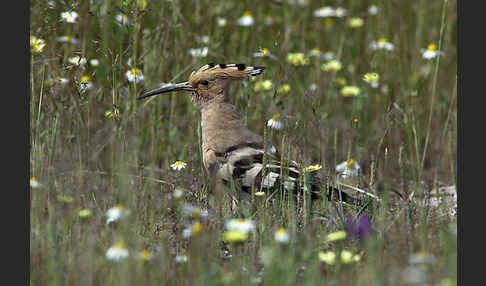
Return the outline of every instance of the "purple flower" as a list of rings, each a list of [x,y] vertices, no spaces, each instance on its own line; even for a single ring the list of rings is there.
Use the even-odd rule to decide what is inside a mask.
[[[361,240],[374,233],[374,229],[372,227],[369,216],[366,214],[362,214],[357,221],[357,222],[351,218],[347,219],[346,224],[346,226],[347,234],[351,237]]]

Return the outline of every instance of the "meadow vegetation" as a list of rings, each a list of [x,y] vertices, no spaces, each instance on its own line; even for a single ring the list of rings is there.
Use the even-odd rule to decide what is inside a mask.
[[[102,1],[30,1],[30,204],[30,285],[457,285],[457,238],[455,205],[457,120],[457,6],[456,1],[434,0],[354,1],[350,0],[196,1]],[[231,85],[232,99],[250,129],[264,135],[287,157],[316,170],[327,183],[333,182],[338,164],[351,159],[361,167],[353,183],[382,199],[357,208],[321,198],[310,208],[283,196],[266,193],[253,197],[251,213],[243,218],[231,209],[229,196],[209,196],[212,187],[203,166],[201,154],[200,114],[187,93],[169,93],[138,102],[136,96],[159,85],[186,81],[191,71],[207,63],[240,63],[266,67],[265,74]]]

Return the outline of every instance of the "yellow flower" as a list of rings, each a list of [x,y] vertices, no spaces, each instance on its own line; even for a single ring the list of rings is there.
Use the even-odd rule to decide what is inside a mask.
[[[90,209],[83,209],[79,211],[78,214],[81,218],[85,218],[91,216],[92,212]]]
[[[255,192],[255,196],[264,196],[265,194],[265,192],[259,191],[260,192]]]
[[[223,240],[235,243],[242,242],[247,239],[248,235],[246,232],[239,231],[235,230],[230,230],[223,233]]]
[[[371,72],[373,73],[367,73],[363,76],[363,80],[368,83],[374,83],[379,81],[379,75],[377,73]]]
[[[290,239],[288,231],[286,228],[279,228],[274,234],[274,238],[276,242],[286,244],[284,243],[288,243]]]
[[[332,265],[335,263],[336,255],[335,253],[331,251],[326,252],[322,252],[322,251],[318,253],[318,258],[319,260],[328,264]]]
[[[182,235],[184,238],[188,238],[195,235],[199,234],[203,229],[203,227],[201,223],[199,222],[195,222],[195,223],[183,230]]]
[[[364,21],[362,21],[364,20],[358,17],[353,18],[349,19],[348,24],[349,27],[354,28],[358,28],[362,26],[363,26]]]
[[[278,94],[287,94],[290,90],[290,86],[289,84],[285,84],[283,85],[282,85],[278,88],[277,93]]]
[[[30,187],[33,188],[37,188],[41,187],[41,185],[36,178],[37,177],[31,177],[30,180]]]
[[[141,251],[140,250],[139,257],[142,261],[143,260],[147,261],[151,259],[152,259],[153,256],[151,252],[145,249]]]
[[[316,171],[322,168],[322,165],[316,164],[318,165],[311,165],[307,167],[304,168],[304,172],[311,172]]]
[[[30,36],[30,46],[31,52],[36,53],[41,53],[46,45],[44,40],[39,38],[37,38],[34,36]]]
[[[336,86],[340,87],[344,86],[347,82],[345,78],[341,77],[336,77],[333,82]]]
[[[321,69],[324,71],[328,72],[329,71],[339,71],[342,67],[342,65],[340,61],[336,60],[332,60],[328,62],[321,65]]]
[[[110,118],[118,118],[120,116],[120,112],[119,108],[115,106],[114,108],[113,106],[113,110],[107,110],[105,113],[105,117]]]
[[[353,255],[352,252],[345,250],[344,249],[341,253],[341,261],[344,263],[348,263],[352,262]]]
[[[334,22],[334,20],[330,18],[326,18],[324,21],[325,26],[329,28],[333,26]]]
[[[246,26],[244,27],[252,26],[254,23],[254,18],[253,18],[251,13],[247,11],[247,12],[244,13],[241,18],[238,19],[237,22],[240,26]]]
[[[342,88],[341,91],[342,96],[347,97],[358,96],[360,93],[360,89],[358,87],[354,86],[346,86]]]
[[[338,232],[334,232],[327,235],[326,240],[327,242],[331,242],[344,239],[345,237],[346,239],[346,232],[344,231],[336,231]]]
[[[436,51],[437,50],[437,46],[434,44],[429,44],[427,48],[427,50],[432,51]]]
[[[293,65],[297,66],[301,66],[308,65],[310,62],[309,58],[303,53],[288,53],[287,56],[286,60]]]
[[[74,199],[70,196],[58,195],[57,198],[58,201],[66,203],[72,203]]]
[[[255,83],[254,90],[257,92],[264,90],[265,91],[272,89],[273,84],[272,83],[270,80],[266,80],[264,81],[259,81]]]

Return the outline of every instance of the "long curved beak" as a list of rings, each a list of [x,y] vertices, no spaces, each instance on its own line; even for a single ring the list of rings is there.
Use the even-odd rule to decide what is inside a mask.
[[[194,88],[188,83],[190,82],[185,82],[181,83],[175,84],[170,84],[166,86],[149,91],[145,93],[144,93],[137,98],[138,100],[163,93],[174,91],[182,91],[180,90],[187,91],[194,91]]]

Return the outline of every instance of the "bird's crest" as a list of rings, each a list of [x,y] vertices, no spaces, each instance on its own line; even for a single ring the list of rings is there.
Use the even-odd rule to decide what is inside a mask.
[[[187,91],[191,91],[193,95],[193,99],[200,104],[211,100],[215,98],[224,98],[223,92],[228,85],[233,80],[243,79],[261,74],[262,74],[265,68],[261,66],[248,66],[244,64],[218,64],[210,63],[203,66],[196,71],[192,72],[187,82],[180,83],[162,87],[142,94],[138,99],[144,98],[158,94],[173,91],[178,91],[182,90]]]

